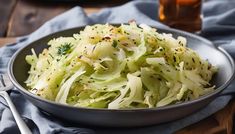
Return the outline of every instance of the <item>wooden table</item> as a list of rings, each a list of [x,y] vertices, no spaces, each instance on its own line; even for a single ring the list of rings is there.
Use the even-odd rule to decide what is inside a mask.
[[[35,30],[48,20],[61,13],[73,7],[78,5],[84,8],[85,12],[88,14],[93,13],[98,11],[104,7],[110,7],[120,5],[128,1],[129,0],[95,0],[96,3],[94,5],[94,0],[77,0],[77,2],[71,2],[73,3],[65,2],[47,2],[50,0],[0,0],[0,47],[8,43],[16,42],[16,37],[29,34]],[[210,134],[232,134],[233,122],[233,117],[235,109],[235,100],[232,100],[225,108],[221,110],[207,118],[197,123],[176,132],[176,134],[203,134],[201,133]]]

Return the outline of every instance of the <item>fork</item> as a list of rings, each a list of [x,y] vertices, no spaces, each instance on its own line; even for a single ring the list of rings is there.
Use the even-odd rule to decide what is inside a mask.
[[[28,127],[22,119],[16,109],[7,92],[5,92],[13,88],[13,85],[6,74],[0,74],[0,96],[1,96],[5,99],[8,104],[10,109],[17,124],[21,133],[22,134],[32,134],[31,130]]]

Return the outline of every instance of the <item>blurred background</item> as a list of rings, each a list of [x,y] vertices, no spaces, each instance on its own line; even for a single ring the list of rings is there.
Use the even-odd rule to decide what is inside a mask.
[[[44,23],[48,20],[63,12],[64,12],[69,9],[76,6],[80,6],[84,8],[84,9],[87,14],[99,11],[102,8],[107,7],[111,7],[121,5],[131,0],[0,0],[0,37],[13,37],[26,35],[32,32],[38,28]]]

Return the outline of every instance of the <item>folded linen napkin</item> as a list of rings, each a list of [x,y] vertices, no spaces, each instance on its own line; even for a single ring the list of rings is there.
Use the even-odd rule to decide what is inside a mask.
[[[117,7],[103,9],[102,11],[87,16],[81,7],[76,7],[58,16],[47,22],[37,30],[28,36],[19,38],[16,43],[0,48],[0,73],[6,72],[7,64],[10,58],[16,50],[32,41],[49,34],[58,31],[69,28],[91,24],[98,23],[125,23],[134,18],[139,23],[144,23],[158,27],[168,27],[156,21],[158,4],[156,0],[148,0],[144,1],[136,0],[138,1],[133,1],[121,6]],[[48,115],[42,112],[28,101],[14,88],[11,93],[11,97],[19,112],[33,131],[33,133],[49,134],[53,133],[66,134],[79,134],[108,133],[137,134],[153,134],[151,133],[167,134],[172,133],[182,128],[205,118],[223,108],[228,103],[232,96],[223,96],[219,97],[203,109],[189,116],[179,120],[163,124],[137,128],[97,128],[74,124]],[[235,58],[235,41],[231,41],[235,38],[235,2],[231,0],[207,0],[203,6],[203,12],[204,16],[203,21],[203,27],[201,35],[213,41],[217,44],[224,44],[224,48],[228,50]],[[13,134],[20,133],[10,111],[2,98],[0,100],[0,125],[0,133]],[[224,92],[231,92],[235,86],[233,82]]]

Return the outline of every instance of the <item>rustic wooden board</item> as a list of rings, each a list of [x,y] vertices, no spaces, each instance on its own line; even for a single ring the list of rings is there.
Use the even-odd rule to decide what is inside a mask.
[[[0,47],[4,46],[4,45],[16,42],[16,38],[12,37],[11,39],[11,37],[5,38],[1,38],[0,36]]]
[[[69,3],[69,2],[64,3],[52,2],[45,2],[33,0],[19,0],[13,13],[10,21],[8,30],[7,35],[13,37],[25,35],[30,33],[34,31],[44,23],[48,20],[69,9],[73,7],[78,5],[84,7],[86,13],[93,13],[99,11],[101,8],[120,5],[128,1],[129,0],[120,0],[104,1],[100,0],[100,2],[94,3],[94,1],[89,1],[85,3],[84,2],[80,3],[76,2]]]
[[[6,34],[8,26],[8,23],[13,10],[16,3],[16,0],[1,0],[0,5],[0,37],[4,37]]]
[[[233,134],[233,122],[235,110],[235,99],[234,99],[230,101],[230,102],[226,107],[212,115],[205,119],[194,124],[176,132],[175,134]]]
[[[35,30],[41,25],[51,18],[63,12],[69,8],[68,6],[57,6],[56,4],[54,5],[45,5],[36,1],[31,1],[20,0],[17,4],[15,9],[12,15],[11,19],[9,23],[9,27],[8,29],[7,36],[19,36],[28,34]]]

